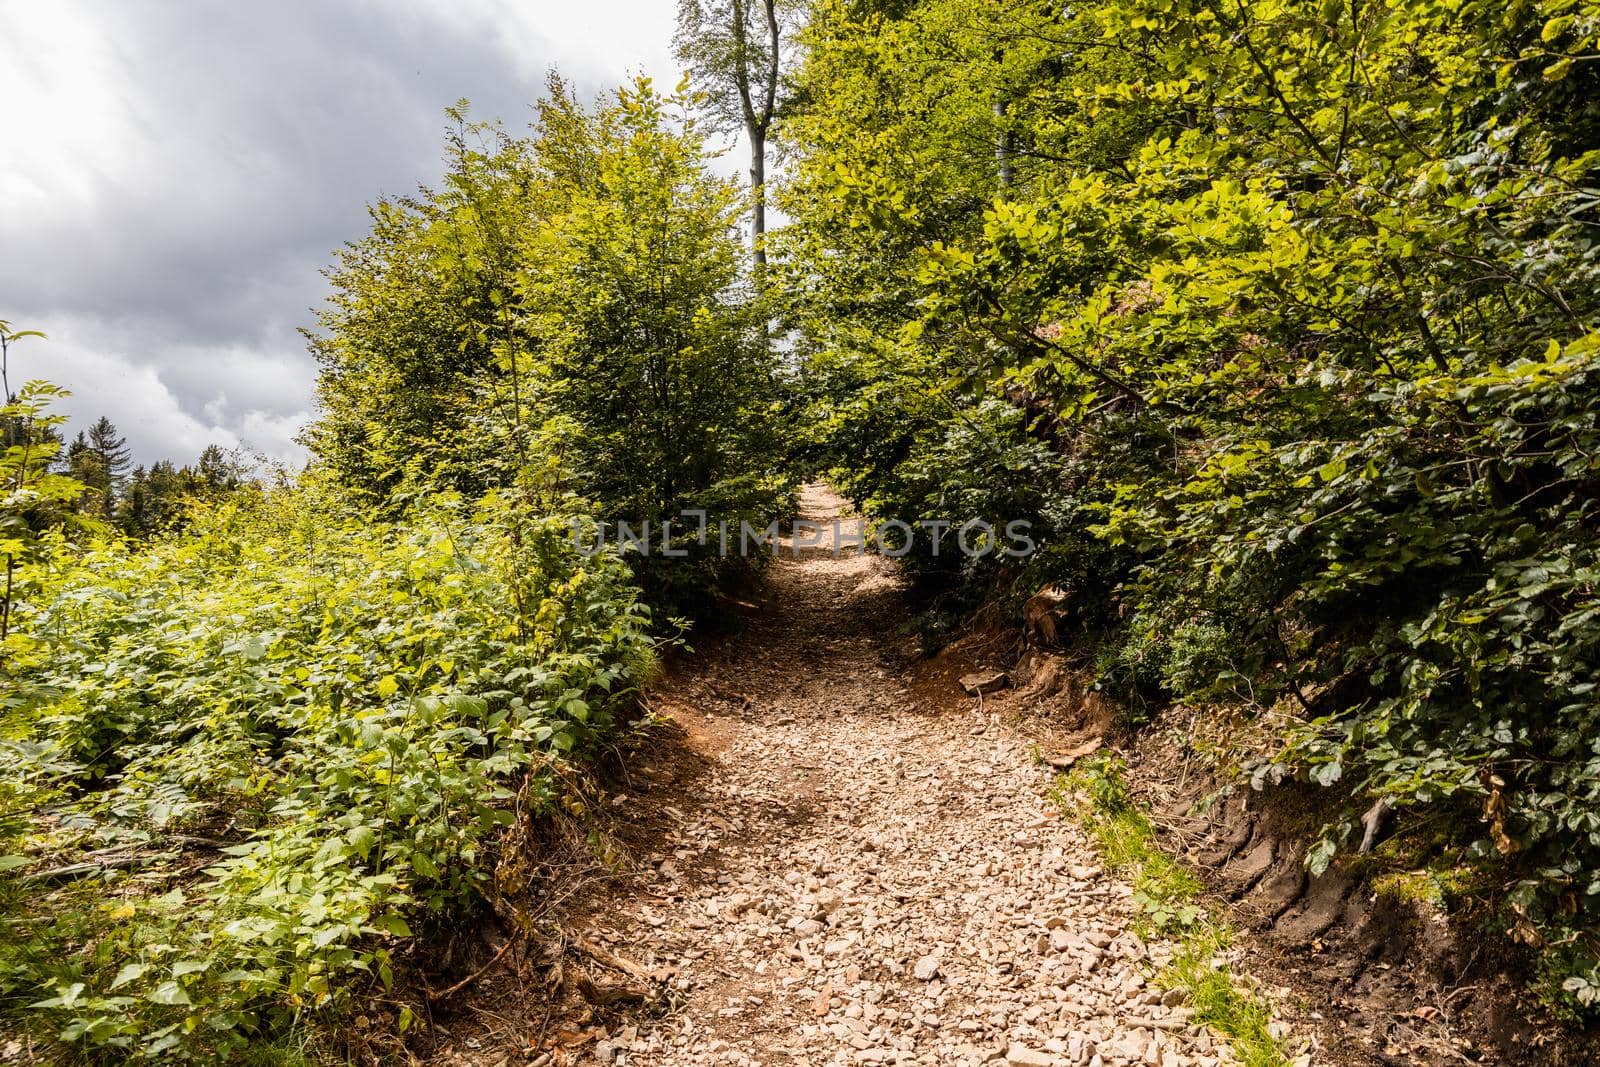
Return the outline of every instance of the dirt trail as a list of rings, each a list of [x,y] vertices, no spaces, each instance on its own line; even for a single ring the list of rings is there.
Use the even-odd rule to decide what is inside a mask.
[[[648,967],[675,970],[676,1004],[658,1014],[602,1018],[608,1035],[572,1061],[648,1065],[713,1064],[1213,1064],[1229,1060],[1181,1006],[1166,1005],[1145,977],[1165,952],[1130,932],[1131,890],[1103,870],[1084,836],[1049,803],[1050,773],[1034,764],[1028,740],[986,714],[954,684],[919,685],[909,672],[908,611],[889,563],[849,549],[836,558],[829,538],[823,548],[785,549],[763,594],[766,604],[743,634],[694,657],[691,676],[668,681],[656,698],[681,729],[680,744],[644,752],[618,809],[650,849],[633,881],[586,894],[569,915],[578,933]],[[840,499],[814,485],[802,496],[802,516],[826,523],[839,514]]]

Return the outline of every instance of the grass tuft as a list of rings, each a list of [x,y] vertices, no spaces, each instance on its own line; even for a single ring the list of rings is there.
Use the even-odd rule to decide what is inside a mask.
[[[1192,871],[1159,848],[1155,827],[1136,804],[1127,788],[1122,760],[1105,754],[1082,760],[1069,774],[1059,777],[1051,796],[1065,814],[1075,817],[1091,835],[1106,866],[1130,879],[1141,913],[1137,926],[1142,936],[1160,936],[1174,947],[1173,960],[1153,977],[1158,986],[1182,989],[1198,1020],[1227,1042],[1243,1067],[1286,1067],[1294,1061],[1271,1029],[1272,1013],[1268,1005],[1233,976],[1225,963],[1233,930],[1201,900],[1203,885]]]

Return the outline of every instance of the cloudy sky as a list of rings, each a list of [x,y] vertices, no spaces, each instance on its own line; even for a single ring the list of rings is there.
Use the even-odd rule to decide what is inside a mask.
[[[135,0],[0,0],[0,128],[6,133],[0,167],[0,319],[50,335],[14,346],[12,381],[45,376],[74,390],[67,409],[78,429],[103,412],[126,434],[138,462],[192,460],[206,444],[244,445],[281,460],[301,458],[292,438],[313,410],[314,367],[298,334],[326,292],[320,272],[335,247],[365,231],[367,203],[383,194],[403,194],[438,176],[445,106],[467,96],[477,114],[520,127],[551,66],[589,96],[639,73],[676,82],[670,47],[675,0]]]

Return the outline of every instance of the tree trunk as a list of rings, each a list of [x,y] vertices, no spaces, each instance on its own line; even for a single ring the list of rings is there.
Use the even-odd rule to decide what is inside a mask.
[[[16,564],[15,554],[7,554],[6,561],[6,578],[4,598],[0,603],[0,641],[5,640],[9,635],[9,626],[13,595]]]
[[[1005,101],[997,97],[993,105],[993,112],[997,121],[997,130],[995,150],[997,164],[999,189],[1003,192],[1011,186],[1013,178],[1010,135],[1003,127],[1008,108]]]
[[[759,334],[762,351],[770,349],[771,325],[764,302],[758,299],[766,294],[766,270],[767,260],[765,246],[765,152],[766,134],[764,129],[754,128],[749,131],[751,143],[750,176],[752,199],[752,278],[761,313],[759,324]]]
[[[765,286],[766,251],[764,244],[766,226],[765,213],[765,153],[766,133],[763,129],[753,128],[748,130],[751,144],[750,183],[752,198],[752,258],[757,291],[763,290]]]

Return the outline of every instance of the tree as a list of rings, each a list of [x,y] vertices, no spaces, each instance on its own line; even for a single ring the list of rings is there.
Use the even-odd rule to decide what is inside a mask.
[[[237,489],[241,482],[240,466],[220,446],[213,444],[206,447],[199,456],[195,471],[202,486],[210,495],[217,495]]]
[[[1360,839],[1358,815],[1379,800],[1456,834],[1449,847],[1493,859],[1519,922],[1542,929],[1574,1005],[1600,1005],[1600,839],[1595,820],[1600,565],[1600,265],[1593,206],[1600,193],[1600,6],[1538,5],[1122,0],[1065,5],[1024,0],[816,0],[783,140],[793,162],[781,264],[802,306],[821,454],[838,464],[850,492],[883,517],[915,518],[927,506],[1032,503],[1045,546],[1028,577],[1072,588],[1075,611],[1108,624],[1105,688],[1167,699],[1234,702],[1268,734],[1229,753],[1264,782],[1291,775],[1322,790],[1330,820],[1312,862]],[[998,198],[996,144],[1009,180]],[[985,462],[997,446],[1016,463]]]
[[[539,186],[526,146],[494,124],[469,122],[463,101],[449,111],[445,180],[439,188],[370,206],[371,230],[339,251],[327,275],[334,291],[308,339],[320,366],[318,389],[324,416],[307,429],[303,442],[354,496],[382,508],[416,485],[452,488],[472,497],[508,480],[511,457],[525,450],[511,444],[510,427],[520,424],[522,351],[529,347],[514,308],[518,245],[526,228],[537,225],[546,209],[534,201]],[[551,93],[566,92],[554,78]]]
[[[562,212],[529,236],[519,288],[521,306],[528,309],[526,332],[539,339],[542,355],[534,386],[539,408],[564,420],[576,430],[570,454],[584,492],[605,510],[630,518],[654,518],[697,505],[714,485],[762,462],[763,406],[771,398],[772,366],[756,343],[756,322],[737,285],[739,249],[730,234],[738,203],[734,188],[708,174],[700,135],[691,124],[680,130],[667,117],[687,101],[663,97],[642,82],[587,119],[568,97],[546,103],[535,155],[557,186]],[[581,140],[566,131],[585,129]]]
[[[62,443],[59,430],[45,422],[21,417],[7,416],[0,420],[0,447],[7,447],[35,439],[53,444],[58,454]],[[0,319],[0,403],[8,404],[16,398],[11,389],[9,379],[9,356],[11,346],[17,341],[28,338],[45,338],[41,332],[28,330],[13,332],[6,321]]]
[[[89,441],[85,432],[81,430],[66,448],[63,459],[64,474],[85,486],[85,492],[79,497],[79,507],[104,513],[109,506],[110,494],[109,480],[102,460]]]
[[[48,410],[52,402],[68,395],[65,390],[41,380],[28,381],[14,396],[9,389],[9,347],[20,338],[44,336],[34,331],[12,332],[8,323],[0,320],[0,382],[6,393],[6,403],[0,407],[0,421],[8,430],[0,458],[0,555],[5,560],[0,588],[0,667],[8,663],[5,644],[11,632],[19,593],[19,570],[47,556],[50,545],[44,534],[53,527],[73,522],[73,505],[85,489],[76,479],[52,471],[61,444],[57,428],[65,418]]]
[[[109,521],[114,517],[116,501],[125,481],[125,476],[131,461],[131,453],[124,439],[109,418],[103,415],[88,429],[87,442],[96,457],[101,480],[103,518]]]
[[[783,108],[782,64],[787,17],[780,0],[680,0],[675,50],[691,77],[706,91],[706,111],[716,132],[744,131],[750,145],[751,247],[757,288],[765,288],[766,244],[766,154],[769,135]]]
[[[662,95],[645,79],[588,108],[554,79],[528,138],[512,138],[496,127],[467,124],[459,112],[446,185],[374,210],[374,232],[341,254],[333,300],[314,345],[323,365],[320,381],[323,415],[307,439],[340,480],[386,508],[432,488],[538,487],[556,500],[572,493],[607,519],[657,520],[686,507],[710,507],[735,520],[775,513],[777,435],[769,417],[776,395],[776,363],[765,349],[749,286],[741,282],[737,185],[709,173],[703,131],[687,94]]]
[[[0,449],[29,440],[33,440],[50,446],[55,457],[59,460],[63,451],[63,440],[57,426],[44,424],[36,420],[8,416],[0,420]],[[8,399],[17,399],[8,395]]]
[[[131,474],[117,510],[118,527],[131,536],[144,536],[155,526],[151,519],[152,501],[149,486],[149,472],[142,465],[135,468]]]
[[[194,466],[177,467],[169,460],[158,461],[148,468],[138,467],[130,475],[118,501],[116,519],[120,528],[131,537],[148,537],[181,529],[188,525],[194,504],[220,500],[239,490],[245,482],[238,464],[216,444],[205,447]]]

